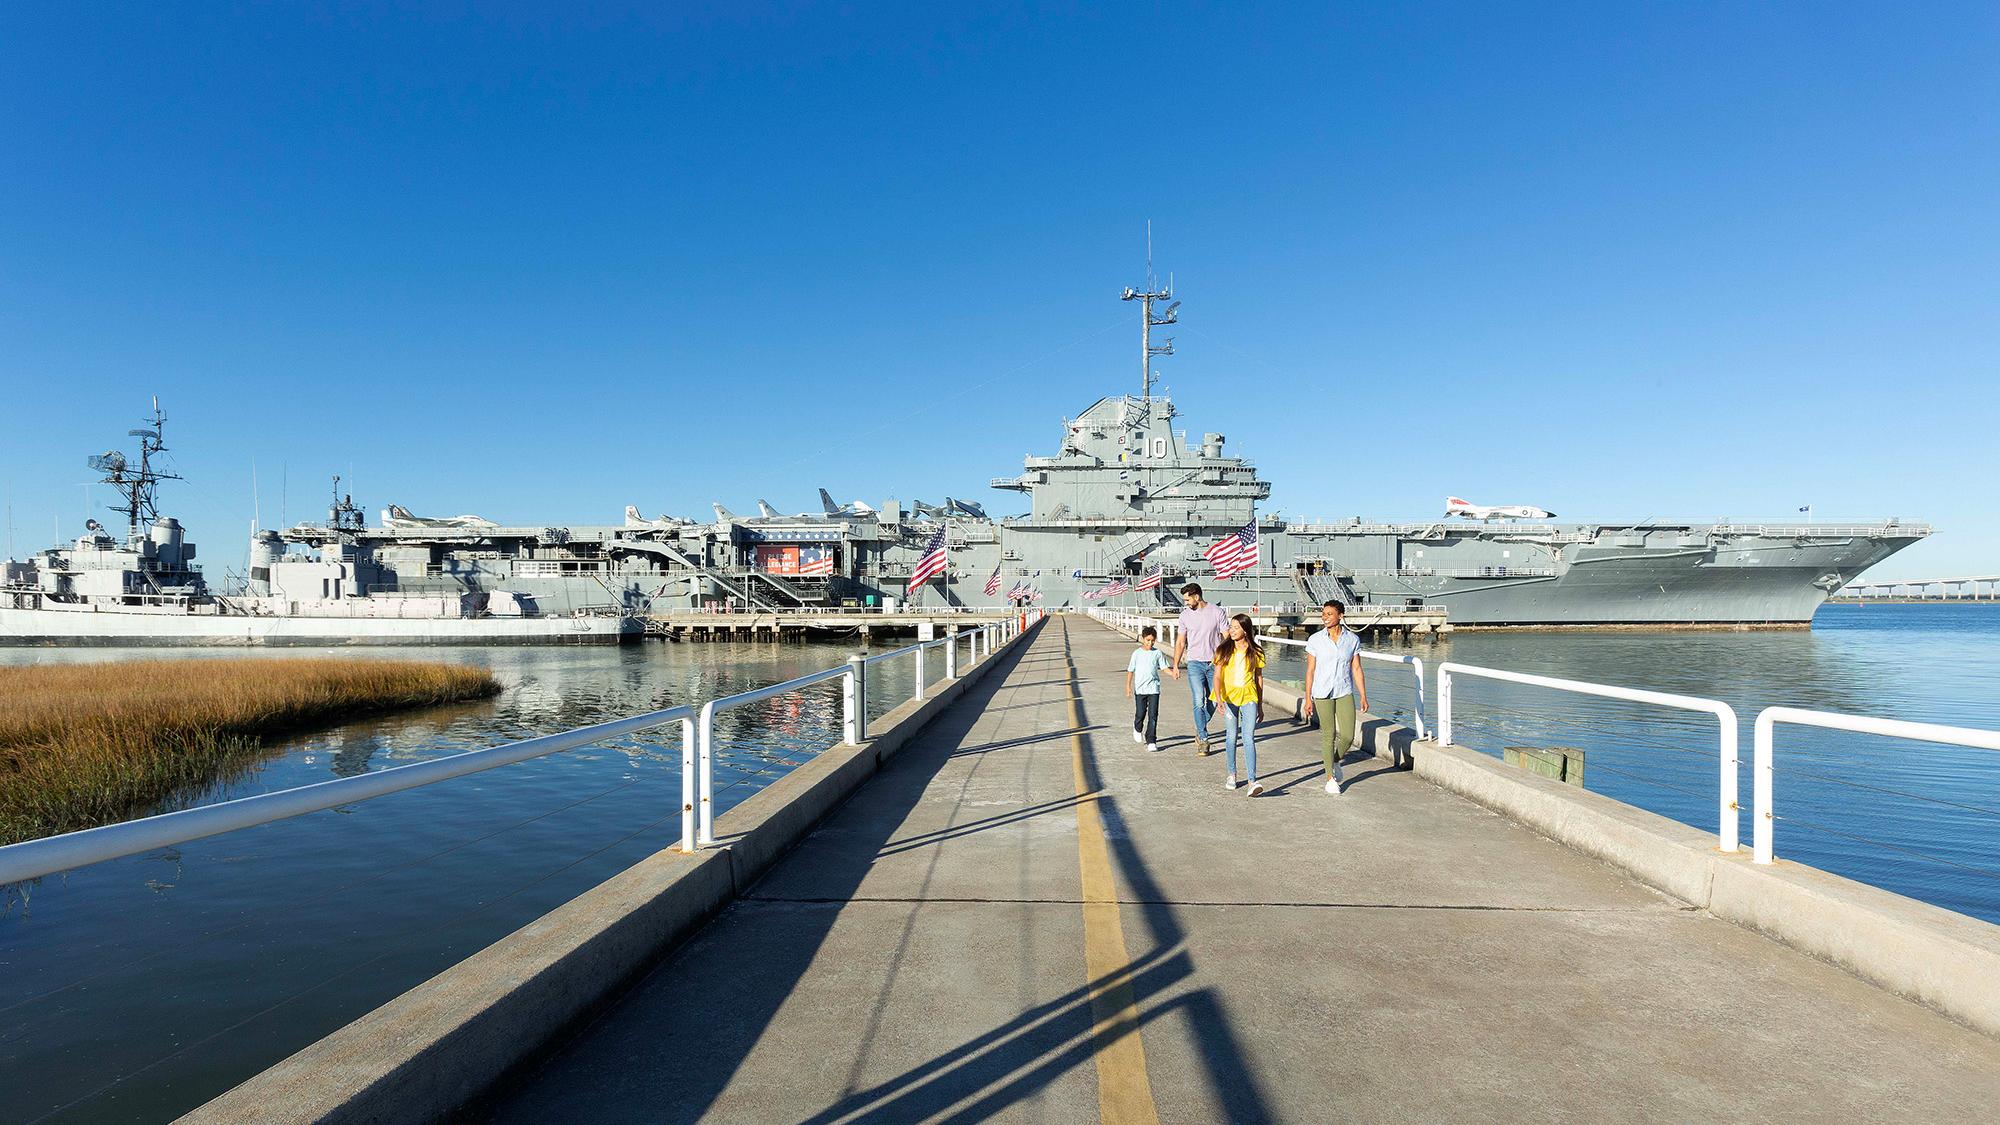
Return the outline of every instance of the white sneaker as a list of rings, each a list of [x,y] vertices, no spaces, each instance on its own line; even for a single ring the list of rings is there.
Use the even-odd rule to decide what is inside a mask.
[[[1144,743],[1144,738],[1142,733],[1135,729],[1132,736],[1135,743]]]
[[[1150,742],[1145,745],[1148,752],[1158,752],[1159,750],[1157,743],[1150,743]]]
[[[1254,798],[1264,793],[1265,789],[1261,783],[1253,779],[1249,785],[1247,796]]]
[[[1340,796],[1345,792],[1341,782],[1329,778],[1325,784],[1325,791],[1330,795]]]
[[[1235,774],[1231,774],[1226,777],[1224,785],[1225,790],[1233,791],[1238,788],[1238,782]]]

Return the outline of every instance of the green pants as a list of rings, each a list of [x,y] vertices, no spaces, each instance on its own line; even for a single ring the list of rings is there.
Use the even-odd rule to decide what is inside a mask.
[[[1322,733],[1323,758],[1327,774],[1337,782],[1343,782],[1341,761],[1354,744],[1358,733],[1358,720],[1355,696],[1349,694],[1334,698],[1314,698],[1315,713]]]

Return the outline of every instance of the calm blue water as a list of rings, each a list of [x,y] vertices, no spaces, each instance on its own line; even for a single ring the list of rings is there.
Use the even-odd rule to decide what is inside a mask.
[[[0,890],[0,1122],[165,1120],[240,1081],[679,838],[680,734],[675,727]],[[498,699],[362,723],[287,741],[253,772],[187,802],[205,803],[363,773],[763,686],[841,663],[853,645],[653,644],[616,647],[388,649],[368,655],[487,664],[508,687]],[[838,739],[839,697],[836,683],[717,716],[716,803],[723,812]],[[870,668],[870,712],[878,716],[910,696],[913,668],[900,659]],[[158,658],[161,652],[0,650],[0,663]],[[245,655],[210,651],[175,654],[181,660]],[[939,678],[942,654],[932,651],[926,679]]]
[[[1407,648],[1432,664],[1443,660],[1718,699],[1735,707],[1740,721],[1740,830],[1745,848],[1750,843],[1751,723],[1761,708],[1782,705],[2000,730],[2000,604],[1825,606],[1810,631],[1757,632],[1463,633],[1439,643]],[[2000,923],[2000,753],[1780,725],[1774,743],[1775,854]],[[1718,830],[1716,723],[1707,716],[1510,684],[1466,679],[1454,681],[1454,741],[1496,755],[1507,745],[1568,746],[1585,749],[1587,788],[1712,832]],[[1375,710],[1409,713],[1410,679],[1405,669],[1367,665]]]

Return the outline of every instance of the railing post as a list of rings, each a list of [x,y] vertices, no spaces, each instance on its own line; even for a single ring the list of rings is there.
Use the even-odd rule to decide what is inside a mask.
[[[946,679],[957,679],[957,646],[959,628],[956,624],[948,625],[944,648],[945,656],[945,667],[944,674]]]
[[[1774,719],[1769,709],[1760,712],[1754,724],[1753,738],[1753,863],[1767,865],[1773,863],[1773,837],[1774,817],[1772,784]]]
[[[1416,691],[1414,714],[1419,739],[1427,739],[1429,735],[1426,725],[1425,698],[1425,672],[1423,660],[1417,657],[1409,657],[1410,663],[1413,669]]]
[[[926,651],[924,642],[920,642],[915,646],[914,655],[914,687],[912,699],[917,701],[925,700]]]
[[[1440,664],[1438,671],[1438,745],[1452,745],[1452,700],[1450,663]]]
[[[699,713],[698,748],[698,823],[697,846],[705,846],[713,843],[713,782],[714,700],[704,703]]]
[[[697,736],[695,722],[684,718],[681,722],[682,732],[682,748],[681,761],[683,806],[681,820],[680,850],[691,853],[696,850],[696,798]]]
[[[1719,796],[1719,850],[1726,852],[1740,851],[1739,822],[1740,814],[1738,724],[1733,710],[1724,705],[1724,713],[1717,716],[1722,728],[1720,737],[1721,781]]]
[[[848,660],[848,670],[842,682],[843,724],[843,739],[848,746],[859,746],[866,737],[866,704],[865,683],[866,671],[865,656],[853,653]]]

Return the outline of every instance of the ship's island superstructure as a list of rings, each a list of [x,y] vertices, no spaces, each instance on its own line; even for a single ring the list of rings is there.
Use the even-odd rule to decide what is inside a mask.
[[[1271,490],[1251,461],[1227,454],[1222,433],[1177,430],[1175,404],[1153,390],[1152,357],[1171,352],[1171,342],[1154,345],[1150,330],[1177,319],[1167,288],[1150,284],[1125,293],[1142,311],[1142,394],[1102,398],[1065,422],[1054,454],[1027,457],[1019,474],[990,480],[991,488],[1026,494],[1028,514],[991,519],[977,503],[838,505],[822,491],[822,512],[785,516],[759,500],[757,517],[738,516],[717,504],[713,521],[643,517],[630,507],[621,523],[590,526],[504,526],[473,516],[426,520],[391,506],[379,527],[362,527],[358,510],[337,504],[328,521],[259,534],[252,553],[251,594],[264,593],[265,570],[306,551],[360,591],[452,597],[497,590],[518,591],[555,610],[611,603],[631,612],[660,614],[709,608],[783,611],[895,605],[907,599],[906,578],[942,524],[950,568],[915,599],[928,607],[1004,608],[1026,596],[1045,609],[1086,604],[1086,594],[1122,578],[1131,588],[1155,569],[1163,576],[1156,588],[1119,594],[1111,605],[1173,605],[1182,582],[1196,580],[1222,605],[1311,606],[1328,599],[1374,607],[1444,606],[1451,626],[1804,625],[1829,594],[1931,529],[1891,519],[1868,525],[1512,522],[1300,523],[1255,512]],[[1219,580],[1202,555],[1210,544],[1255,520],[1261,554],[1258,568]]]

